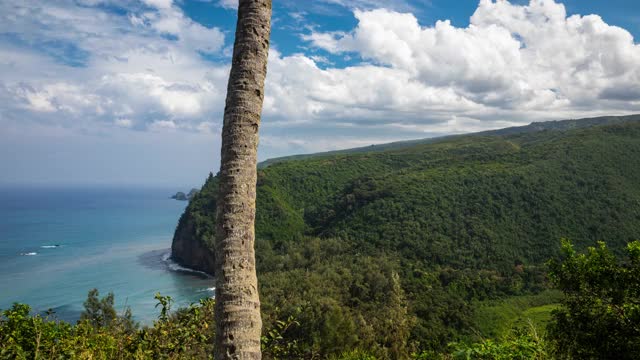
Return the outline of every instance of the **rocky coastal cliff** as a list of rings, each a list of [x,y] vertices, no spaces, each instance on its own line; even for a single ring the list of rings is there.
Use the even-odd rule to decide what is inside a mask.
[[[202,271],[212,275],[214,274],[214,258],[213,249],[214,229],[213,220],[215,216],[215,191],[217,188],[217,183],[211,173],[201,191],[191,192],[192,196],[189,204],[180,218],[173,238],[171,250],[171,258],[181,265],[192,269]]]

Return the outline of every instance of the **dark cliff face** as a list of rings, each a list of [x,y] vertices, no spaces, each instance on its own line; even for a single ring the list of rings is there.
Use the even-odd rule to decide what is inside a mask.
[[[206,246],[204,241],[196,236],[195,225],[195,221],[189,213],[185,213],[182,217],[186,220],[180,222],[175,232],[172,244],[172,259],[181,265],[192,269],[202,271],[207,273],[213,275],[215,262],[213,250]]]
[[[211,174],[200,192],[195,193],[185,211],[180,218],[172,242],[172,254],[171,258],[182,266],[201,271],[213,275],[215,266],[213,247],[213,242],[215,231],[214,225],[215,209],[215,193],[217,189],[217,182]]]

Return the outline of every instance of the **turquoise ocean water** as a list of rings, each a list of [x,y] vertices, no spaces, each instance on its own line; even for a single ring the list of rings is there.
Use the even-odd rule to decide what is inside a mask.
[[[130,306],[137,321],[148,324],[158,316],[154,296],[156,292],[173,297],[179,307],[213,295],[213,279],[182,269],[168,259],[173,231],[187,203],[168,199],[177,189],[93,188],[64,188],[2,187],[0,191],[0,309],[6,309],[14,302],[26,303],[39,312],[53,309],[59,318],[70,321],[77,321],[88,291],[95,287],[104,295],[111,291],[115,294],[117,311],[123,311],[125,306]]]

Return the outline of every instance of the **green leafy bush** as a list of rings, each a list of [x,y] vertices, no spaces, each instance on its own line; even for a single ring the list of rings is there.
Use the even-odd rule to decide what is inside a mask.
[[[51,311],[44,317],[38,314],[32,314],[29,305],[15,304],[9,309],[2,312],[0,318],[0,359],[181,359],[212,359],[215,332],[214,319],[214,300],[208,298],[176,311],[171,311],[172,298],[168,296],[155,295],[160,313],[158,319],[150,326],[141,328],[132,319],[131,311],[126,310],[123,315],[117,315],[113,307],[115,297],[111,293],[100,299],[98,290],[94,289],[89,292],[82,318],[74,325],[56,319]],[[293,315],[283,320],[277,320],[274,328],[266,329],[262,341],[264,359],[297,359],[303,357],[295,340],[286,337],[286,333],[300,325]]]
[[[562,260],[550,262],[552,280],[564,293],[561,307],[553,312],[553,319],[549,327],[549,333],[556,357],[571,359],[640,359],[640,241],[628,243],[626,259],[620,260],[601,242],[595,247],[589,247],[586,253],[578,254],[569,241],[565,240],[562,245],[563,255]]]
[[[0,359],[198,359],[208,359],[212,357],[214,329],[208,325],[213,323],[214,301],[209,298],[173,313],[169,311],[171,298],[155,295],[161,307],[161,314],[159,320],[154,322],[153,326],[141,328],[132,321],[131,311],[127,311],[121,316],[116,315],[113,305],[113,293],[100,300],[98,291],[94,288],[89,293],[81,319],[74,325],[55,319],[51,312],[44,317],[38,314],[32,316],[30,306],[22,304],[14,304],[10,309],[3,311],[0,320]]]

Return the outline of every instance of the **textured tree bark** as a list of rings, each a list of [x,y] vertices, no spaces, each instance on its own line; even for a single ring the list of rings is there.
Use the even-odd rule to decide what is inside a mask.
[[[258,132],[262,108],[269,46],[271,11],[271,0],[240,0],[231,71],[228,85],[222,134],[221,167],[219,175],[220,183],[217,203],[215,252],[216,306],[215,310],[216,330],[215,359],[261,359],[260,341],[262,324],[255,266],[254,237]]]

